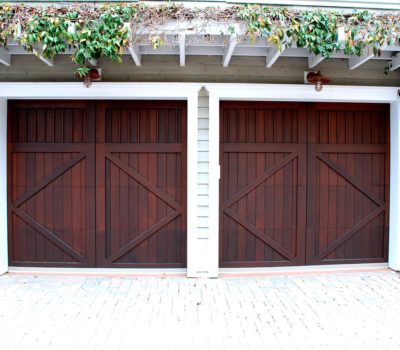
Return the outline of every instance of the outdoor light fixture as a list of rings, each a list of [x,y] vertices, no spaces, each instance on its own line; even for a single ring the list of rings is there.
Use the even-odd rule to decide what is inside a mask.
[[[315,85],[315,89],[318,93],[319,92],[322,90],[324,84],[329,84],[331,80],[329,78],[322,75],[319,70],[316,72],[308,72],[306,76],[306,82]]]
[[[97,68],[91,68],[88,73],[83,78],[83,83],[86,88],[89,88],[92,84],[93,81],[101,81],[101,69]]]

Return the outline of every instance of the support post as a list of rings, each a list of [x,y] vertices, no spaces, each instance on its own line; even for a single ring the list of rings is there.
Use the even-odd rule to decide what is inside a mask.
[[[128,46],[128,50],[130,53],[132,58],[136,65],[137,66],[141,66],[141,54],[140,49],[138,45],[130,45]]]
[[[232,34],[229,38],[229,42],[227,47],[223,56],[223,67],[228,67],[232,56],[236,46],[237,46],[237,36],[234,34]]]
[[[197,159],[198,147],[197,143],[198,125],[198,96],[196,91],[196,94],[192,93],[187,102],[188,103],[187,128],[187,277],[198,277],[198,263],[197,230],[197,175],[198,163]]]
[[[390,128],[390,209],[389,216],[390,214],[389,225],[389,255],[388,260],[390,268],[397,271],[400,271],[400,102],[393,102],[391,105]]]
[[[310,54],[310,56],[308,58],[308,68],[311,69],[312,69],[319,65],[319,64],[326,58],[321,55]]]
[[[7,100],[1,97],[0,102],[0,276],[8,271],[8,239],[7,208]]]
[[[389,64],[390,71],[393,71],[399,68],[400,68],[400,56],[398,53],[392,60]]]
[[[0,48],[0,63],[6,66],[10,66],[11,64],[11,56],[8,51],[4,48]]]
[[[180,66],[185,66],[186,56],[186,51],[185,53],[186,47],[185,48],[186,42],[186,38],[185,34],[181,34],[180,36],[179,34],[179,42],[180,60]]]
[[[267,57],[266,58],[266,66],[267,68],[271,68],[278,59],[282,53],[285,49],[284,47],[280,50],[277,45],[273,47],[269,48]]]
[[[219,263],[219,191],[220,169],[220,159],[219,161],[220,145],[219,135],[220,121],[219,98],[211,89],[209,96],[209,267],[209,277],[218,277]]]

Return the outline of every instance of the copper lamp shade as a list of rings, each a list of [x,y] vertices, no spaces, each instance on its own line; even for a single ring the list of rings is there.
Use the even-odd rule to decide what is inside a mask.
[[[88,74],[84,76],[83,80],[84,86],[88,88],[91,86],[92,82],[97,80],[100,79],[101,76],[98,70],[98,69],[93,68],[89,70]]]
[[[324,84],[329,84],[331,80],[329,78],[322,75],[319,70],[316,72],[309,72],[306,77],[307,82],[308,82],[315,85],[315,89],[318,93],[319,92],[322,90]]]

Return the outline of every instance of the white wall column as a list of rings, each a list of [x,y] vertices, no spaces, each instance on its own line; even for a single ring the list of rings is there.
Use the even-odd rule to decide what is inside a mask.
[[[219,197],[218,186],[218,176],[215,164],[218,160],[219,148],[219,124],[215,122],[219,117],[211,112],[209,101],[206,90],[201,90],[198,96],[198,109],[196,117],[192,120],[197,124],[189,127],[191,130],[188,136],[188,160],[191,164],[187,174],[198,175],[190,184],[188,180],[188,201],[190,200],[194,212],[190,213],[189,205],[188,207],[188,221],[191,216],[191,223],[188,222],[188,254],[187,277],[202,277],[211,278],[218,277],[218,201]],[[197,149],[194,148],[194,142],[196,142]],[[215,178],[216,180],[217,187],[215,187]]]
[[[220,119],[220,110],[219,105],[220,103],[219,96],[210,88],[209,97],[209,176],[209,255],[210,277],[218,277],[219,265],[219,195],[220,165],[220,141],[219,137]]]
[[[389,267],[394,270],[400,271],[400,102],[391,102],[390,133],[390,209],[389,213],[390,217],[389,228]]]
[[[198,165],[197,160],[197,153],[198,147],[197,143],[198,125],[198,97],[197,91],[188,97],[187,122],[187,277],[197,277],[200,263],[198,258],[199,248],[197,245],[197,170]]]
[[[7,211],[7,100],[1,97],[0,102],[0,275],[8,271],[8,245],[7,240],[8,236]]]

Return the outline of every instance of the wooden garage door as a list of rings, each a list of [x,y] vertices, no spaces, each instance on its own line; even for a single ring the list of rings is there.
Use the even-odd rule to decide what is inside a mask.
[[[305,242],[306,176],[306,119],[305,106],[300,104],[271,103],[267,105],[260,103],[239,103],[227,102],[221,104],[221,152],[222,172],[221,176],[220,253],[221,266],[250,266],[289,265],[304,264],[305,258],[304,246]]]
[[[10,103],[9,118],[9,204],[10,264],[28,266],[169,267],[186,266],[186,104],[182,102],[67,102],[46,102],[22,101]]]
[[[387,261],[389,158],[389,109],[384,105],[264,103],[222,102],[221,107],[221,157],[222,171],[220,191],[220,265],[226,267],[239,266],[262,266]]]
[[[39,266],[95,266],[95,182],[94,105],[86,102],[44,102],[23,101],[9,103],[9,139],[10,143],[9,162],[9,231],[10,265]]]
[[[308,201],[307,264],[338,263],[379,262],[387,261],[389,211],[389,107],[385,105],[355,104],[314,104],[309,110]]]
[[[184,102],[158,102],[127,103],[111,102],[98,104],[96,160],[97,170],[97,225],[98,261],[101,266],[140,267],[184,267],[186,262],[186,115]]]

